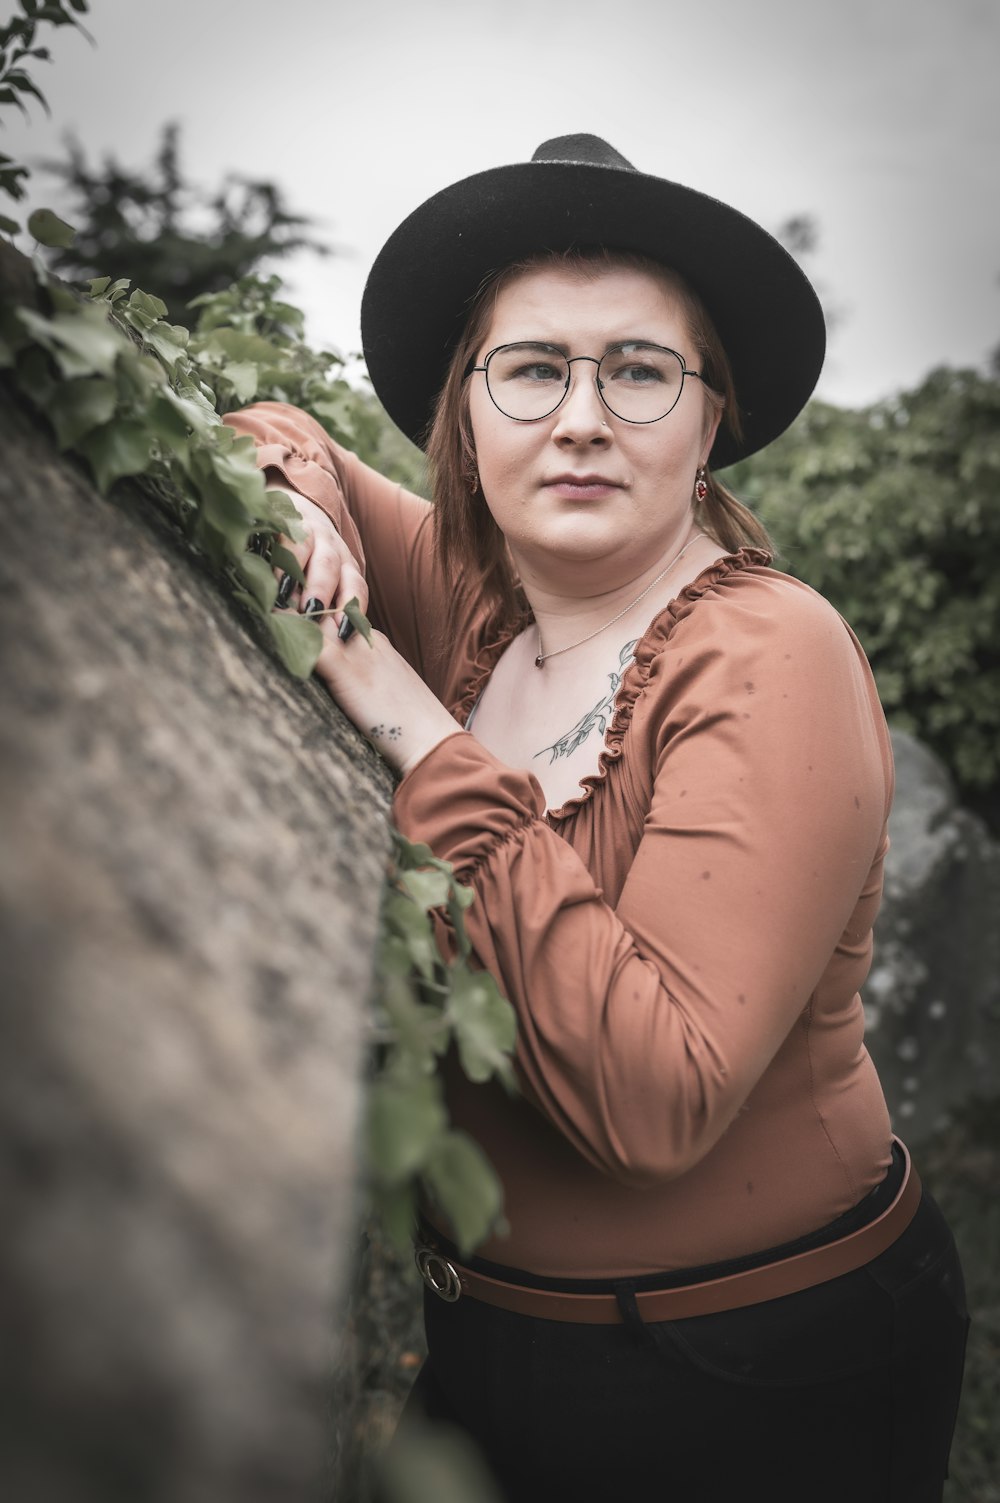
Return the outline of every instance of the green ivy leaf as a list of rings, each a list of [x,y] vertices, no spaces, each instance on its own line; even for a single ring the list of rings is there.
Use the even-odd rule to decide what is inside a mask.
[[[245,590],[237,588],[232,590],[232,598],[245,606],[255,615],[265,619],[269,617],[270,612],[263,609],[255,596]]]
[[[51,210],[43,208],[33,212],[29,217],[27,224],[28,231],[38,243],[49,248],[67,248],[71,246],[76,236],[76,231]]]
[[[492,976],[484,971],[472,972],[456,962],[448,970],[449,991],[446,1014],[453,1023],[462,1067],[471,1080],[482,1083],[495,1075],[501,1076],[510,1085],[513,1080],[510,1055],[516,1041],[516,1016],[509,1002],[502,997]]]
[[[95,299],[100,298],[110,284],[111,279],[108,275],[88,280],[88,289],[90,297]]]
[[[466,1134],[458,1130],[451,1130],[429,1144],[422,1174],[437,1202],[448,1218],[460,1251],[466,1255],[484,1240],[501,1215],[503,1198],[501,1184],[492,1166],[480,1147]]]
[[[355,628],[367,642],[370,648],[374,645],[371,625],[365,613],[361,610],[358,598],[353,596],[344,607],[344,612]]]
[[[64,450],[75,445],[88,432],[110,422],[116,410],[117,392],[115,380],[100,376],[79,378],[61,383],[46,411],[55,428],[59,449]]]
[[[235,395],[240,403],[248,403],[254,400],[258,385],[258,366],[254,363],[247,361],[243,362],[229,362],[222,367],[220,374],[232,387]]]
[[[450,865],[437,859],[430,847],[425,842],[411,842],[394,827],[391,832],[396,862],[400,868],[416,868],[434,867],[450,872]]]
[[[277,582],[271,567],[262,557],[254,554],[246,554],[240,559],[238,568],[250,591],[264,612],[270,612],[274,605],[277,592]]]
[[[268,616],[267,621],[281,657],[289,671],[295,676],[303,679],[309,677],[321,652],[324,640],[318,624],[297,613],[277,612]]]
[[[190,430],[184,417],[170,401],[166,400],[166,390],[155,394],[146,411],[146,419],[152,436],[156,438],[163,450],[177,458],[187,469],[190,452]]]
[[[426,980],[433,980],[440,958],[429,921],[420,908],[409,898],[397,892],[389,892],[383,904],[383,922],[389,934],[395,934],[407,945],[413,965]]]
[[[297,584],[305,585],[305,576],[298,560],[293,553],[277,542],[272,542],[270,550],[270,563],[272,567],[281,569],[290,574]]]
[[[104,313],[97,304],[79,303],[71,310],[59,311],[51,319],[28,308],[17,309],[17,317],[36,341],[53,354],[63,375],[69,378],[91,375],[111,376],[120,351],[124,350],[123,336],[110,325]]]
[[[17,235],[20,231],[20,225],[15,221],[0,213],[0,232],[9,236]]]
[[[409,1183],[401,1186],[389,1187],[376,1185],[372,1187],[374,1207],[387,1235],[398,1251],[404,1252],[411,1245],[417,1221],[417,1203],[413,1185]]]
[[[451,884],[447,875],[441,871],[432,869],[424,871],[416,870],[403,873],[400,879],[401,885],[413,900],[425,911],[445,905],[448,900]]]
[[[420,1077],[403,1081],[388,1079],[376,1080],[369,1094],[366,1130],[367,1152],[373,1177],[377,1183],[390,1187],[400,1185],[421,1170],[436,1142],[446,1129],[446,1116],[441,1097],[440,1082],[435,1078]]]
[[[263,477],[256,464],[256,450],[252,440],[245,436],[237,436],[225,425],[220,424],[212,430],[213,445],[208,451],[211,467],[228,492],[240,501],[250,522],[254,527],[265,518],[268,509],[266,492]]]
[[[218,564],[230,559],[237,563],[245,552],[248,538],[253,528],[253,515],[245,506],[242,496],[227,485],[217,471],[214,461],[219,457],[213,449],[199,448],[191,452],[190,476],[197,489],[200,503],[195,530],[196,539]]]
[[[270,341],[255,333],[244,333],[231,328],[214,330],[201,348],[202,355],[217,361],[247,362],[256,365],[272,363],[279,352]]]
[[[412,963],[409,948],[404,938],[398,934],[387,932],[384,928],[379,943],[379,972],[384,977],[409,977],[412,970]]]
[[[184,357],[187,341],[187,331],[180,326],[160,322],[150,326],[142,331],[143,343],[155,352],[168,371],[173,371]]]
[[[140,331],[165,318],[168,311],[165,303],[159,298],[136,288],[130,296],[126,306],[122,311],[124,317]]]
[[[135,420],[120,418],[102,427],[94,430],[79,441],[78,448],[90,465],[100,491],[105,494],[118,479],[145,471],[150,465],[152,458],[152,448],[148,432],[144,424]]]
[[[396,1037],[392,1047],[393,1053],[406,1059],[406,1074],[432,1074],[437,1057],[448,1049],[450,1030],[439,1009],[415,999],[408,979],[409,970],[404,974],[384,973],[379,999],[389,1026],[394,1030]]]
[[[198,389],[189,383],[181,391],[169,386],[165,388],[162,394],[164,400],[172,406],[190,431],[199,437],[211,439],[216,429],[221,426],[214,410],[202,395]]]
[[[262,519],[270,522],[294,542],[303,542],[307,538],[300,515],[290,497],[283,491],[272,489],[266,489],[268,515]]]

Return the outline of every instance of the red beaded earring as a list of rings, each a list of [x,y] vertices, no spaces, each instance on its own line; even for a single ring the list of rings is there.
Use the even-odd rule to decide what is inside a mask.
[[[703,503],[708,495],[708,485],[705,478],[705,470],[702,466],[698,471],[694,489],[696,498],[699,503]]]

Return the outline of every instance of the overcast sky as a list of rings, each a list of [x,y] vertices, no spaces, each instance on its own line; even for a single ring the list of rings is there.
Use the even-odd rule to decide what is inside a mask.
[[[66,31],[55,37],[53,65],[36,68],[54,111],[51,123],[35,108],[29,126],[9,125],[0,147],[21,160],[57,154],[61,133],[73,129],[92,155],[113,151],[131,167],[150,160],[165,120],[180,120],[185,174],[211,187],[229,169],[278,181],[296,210],[316,216],[318,233],[341,248],[334,260],[301,255],[281,268],[308,317],[310,339],[349,351],[359,347],[358,311],[367,269],[388,233],[425,197],[459,178],[493,165],[527,159],[541,139],[577,130],[604,135],[640,169],[689,184],[726,200],[773,229],[793,214],[810,214],[819,223],[820,249],[806,264],[828,306],[839,314],[819,394],[845,404],[863,403],[915,382],[935,364],[981,364],[1000,341],[1000,3],[996,0],[587,0],[238,0],[93,0],[87,23],[97,47]],[[60,202],[37,174],[31,204]]]

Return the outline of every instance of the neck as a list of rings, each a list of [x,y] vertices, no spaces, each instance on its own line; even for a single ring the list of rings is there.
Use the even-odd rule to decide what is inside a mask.
[[[602,576],[599,586],[590,592],[578,574],[568,583],[541,580],[530,568],[522,572],[521,582],[535,619],[535,627],[529,631],[532,641],[541,640],[536,650],[546,658],[565,653],[584,639],[620,621],[626,632],[640,618],[647,619],[676,594],[678,588],[703,568],[705,543],[717,554],[718,548],[689,520],[654,559],[637,569],[623,570],[612,585],[608,586],[609,561],[601,560],[593,571]]]

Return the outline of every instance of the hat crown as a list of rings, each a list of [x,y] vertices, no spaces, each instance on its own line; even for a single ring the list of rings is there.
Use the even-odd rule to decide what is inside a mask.
[[[608,167],[631,172],[636,172],[635,167],[614,148],[601,138],[586,132],[552,138],[540,144],[533,154],[532,162],[553,162],[565,164]]]

